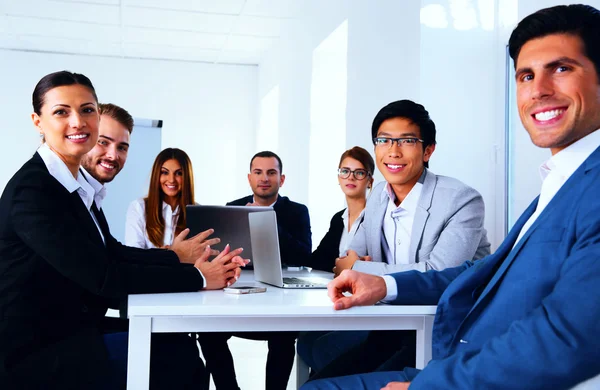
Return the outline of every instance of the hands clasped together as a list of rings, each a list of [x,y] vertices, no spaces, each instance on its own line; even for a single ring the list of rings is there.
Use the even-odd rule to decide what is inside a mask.
[[[239,248],[231,250],[229,243],[221,253],[217,250],[212,250],[210,246],[220,242],[219,238],[207,239],[215,232],[212,228],[187,239],[186,238],[189,233],[189,229],[185,229],[174,239],[173,243],[170,247],[171,250],[175,251],[182,263],[193,264],[196,268],[200,270],[206,281],[205,290],[220,289],[231,285],[236,282],[241,273],[240,267],[243,267],[251,261],[248,259],[243,259],[240,255],[244,248]],[[210,256],[217,256],[210,261],[209,260]]]

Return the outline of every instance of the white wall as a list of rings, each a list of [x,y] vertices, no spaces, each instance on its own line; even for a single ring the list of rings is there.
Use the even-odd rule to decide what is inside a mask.
[[[112,102],[125,108],[135,117],[163,120],[162,147],[179,147],[190,155],[194,167],[197,202],[205,204],[223,204],[249,192],[247,180],[231,180],[240,172],[247,172],[247,164],[255,149],[255,132],[258,70],[256,66],[217,65],[187,62],[123,59],[103,57],[65,55],[0,50],[0,132],[3,136],[4,146],[0,161],[3,167],[0,173],[0,189],[4,186],[17,169],[33,154],[39,144],[38,135],[31,123],[31,93],[39,79],[50,72],[65,69],[84,74],[91,79],[101,102]],[[138,173],[149,177],[151,166],[147,171]],[[132,145],[129,153],[135,153],[136,145]]]
[[[295,200],[308,204],[313,228],[313,243],[317,244],[326,230],[330,216],[344,206],[341,191],[327,187],[318,203],[307,196],[311,179],[307,174],[311,127],[310,114],[311,59],[313,50],[345,19],[348,24],[347,95],[344,149],[332,139],[328,152],[337,156],[347,147],[359,145],[371,150],[370,127],[373,117],[380,108],[391,101],[406,98],[415,100],[425,105],[436,124],[438,145],[430,163],[431,169],[436,173],[455,177],[480,191],[486,204],[486,226],[493,249],[504,239],[507,208],[505,156],[507,63],[506,50],[509,35],[520,19],[536,10],[560,3],[553,0],[474,0],[466,1],[442,0],[357,2],[338,0],[327,2],[309,0],[302,3],[303,16],[288,23],[280,46],[273,49],[264,59],[259,68],[259,101],[274,85],[280,88],[279,116],[279,151],[288,167],[286,189]],[[514,112],[508,120],[516,125],[513,156],[515,193],[520,199],[513,199],[513,212],[518,215],[540,190],[537,168],[547,153],[534,149]],[[324,166],[332,163],[323,157],[322,175],[329,175],[335,183],[335,166]],[[600,0],[586,2],[599,8]],[[427,19],[427,12],[433,12],[435,17]]]

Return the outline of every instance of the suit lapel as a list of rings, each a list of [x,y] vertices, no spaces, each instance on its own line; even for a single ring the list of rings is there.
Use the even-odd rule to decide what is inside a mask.
[[[81,227],[85,228],[89,235],[92,240],[99,245],[104,246],[103,242],[97,227],[89,211],[85,206],[80,197],[76,191],[70,194],[72,200],[71,202],[73,211],[77,216],[79,222],[80,220],[82,225]]]
[[[383,255],[382,251],[384,251],[383,245],[387,245],[383,234],[383,223],[389,199],[390,198],[382,196],[383,191],[386,191],[387,184],[385,182],[382,186],[382,191],[375,195],[380,199],[376,199],[379,203],[379,207],[373,212],[372,221],[371,235],[370,239],[373,244],[373,252],[372,258],[386,260],[386,259]],[[364,216],[368,218],[368,215]]]
[[[508,254],[506,258],[496,273],[490,281],[473,307],[473,309],[477,306],[502,278],[525,244],[531,235],[539,226],[548,225],[548,219],[560,214],[560,208],[567,206],[569,199],[574,199],[578,198],[577,194],[585,187],[582,182],[589,171],[597,166],[600,162],[600,147],[580,166],[560,189],[517,244]],[[519,220],[522,224],[516,232],[517,237],[525,223],[534,212],[538,197]],[[516,237],[514,237],[512,242],[516,241]]]
[[[416,253],[422,238],[425,226],[428,218],[430,214],[428,210],[430,209],[435,188],[437,182],[436,175],[429,171],[427,171],[423,185],[423,186],[416,210],[411,233],[411,240],[409,248],[409,259],[410,263],[416,263]]]

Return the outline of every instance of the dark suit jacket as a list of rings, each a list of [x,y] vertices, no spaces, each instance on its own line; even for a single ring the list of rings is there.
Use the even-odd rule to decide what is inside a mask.
[[[97,217],[107,244],[104,244],[94,222],[77,193],[69,193],[48,171],[41,157],[36,153],[9,181],[0,199],[0,384],[3,389],[12,388],[10,382],[17,383],[24,388],[85,388],[87,380],[92,381],[103,375],[107,359],[99,327],[108,306],[125,299],[129,293],[143,293],[197,291],[203,287],[203,281],[198,271],[191,266],[180,264],[174,252],[162,250],[147,251],[123,246],[112,237],[103,214],[99,211]]]
[[[600,147],[581,165],[561,188],[519,241],[515,243],[523,226],[537,208],[537,198],[518,220],[496,252],[478,261],[468,261],[462,266],[441,271],[393,273],[398,287],[397,304],[438,304],[433,330],[433,360],[413,379],[410,389],[421,389],[567,389],[600,373],[600,355],[598,286],[600,282]]]
[[[277,219],[279,243],[282,263],[296,266],[305,265],[309,258],[312,248],[310,221],[308,210],[306,206],[302,204],[290,201],[288,197],[279,196],[273,208],[276,213]],[[227,203],[228,206],[244,206],[249,203],[253,202],[253,196],[252,195]]]
[[[344,227],[342,217],[345,209],[335,213],[331,220],[329,229],[319,244],[316,250],[311,254],[309,264],[304,264],[315,269],[331,272],[335,265],[335,261],[339,256],[339,247]]]

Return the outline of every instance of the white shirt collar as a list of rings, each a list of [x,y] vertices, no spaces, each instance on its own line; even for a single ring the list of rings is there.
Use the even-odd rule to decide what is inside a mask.
[[[277,202],[278,198],[279,200],[279,196],[278,194],[277,200],[268,206],[266,207],[274,207],[274,206]],[[256,203],[253,195],[252,202],[255,203]]]
[[[167,215],[165,214],[167,211],[171,211],[172,209],[170,205],[164,201],[163,202],[163,207],[162,205],[163,215]],[[172,215],[174,215],[178,214],[179,210],[179,205],[177,205],[175,209],[172,211]]]
[[[600,145],[600,128],[575,142],[551,157],[540,166],[540,174],[543,181],[553,169],[562,176],[567,179],[576,171],[579,167]]]
[[[84,203],[87,209],[90,210],[93,202],[95,193],[94,189],[79,173],[76,180],[73,176],[64,162],[44,143],[36,150],[44,162],[50,174],[71,193],[77,191]]]
[[[104,198],[106,197],[107,191],[106,187],[96,179],[88,172],[83,168],[81,168],[80,172],[83,172],[85,180],[91,185],[95,192],[94,200],[98,209],[101,209]]]

